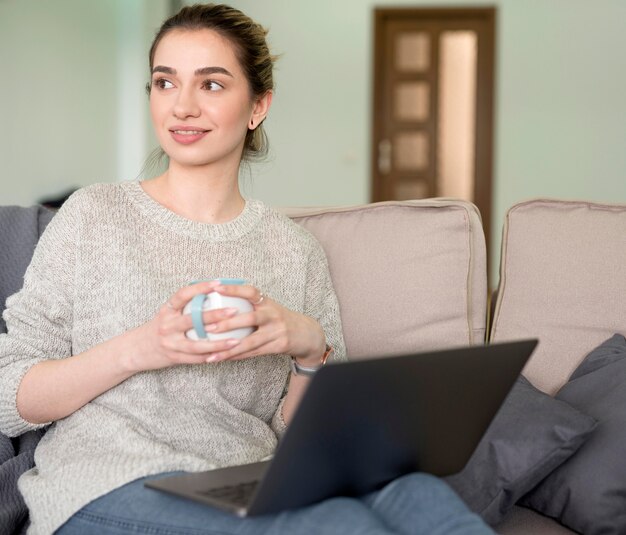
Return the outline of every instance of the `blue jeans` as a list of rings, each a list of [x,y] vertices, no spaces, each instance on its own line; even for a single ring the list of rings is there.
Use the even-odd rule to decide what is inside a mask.
[[[397,479],[382,489],[360,499],[339,497],[296,510],[261,517],[241,518],[205,505],[146,488],[143,484],[145,478],[134,481],[92,502],[76,513],[57,531],[57,535],[111,535],[134,534],[167,535],[254,535],[262,534],[281,535],[348,535],[352,534],[369,535],[409,534],[448,535],[485,535],[494,533],[478,516],[470,512],[465,505],[445,483],[435,477],[421,473],[415,473]]]

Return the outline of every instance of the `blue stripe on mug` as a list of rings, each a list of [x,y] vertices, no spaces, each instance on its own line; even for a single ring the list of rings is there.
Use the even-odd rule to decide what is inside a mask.
[[[203,308],[204,302],[207,297],[207,294],[197,294],[191,301],[191,315],[194,329],[199,339],[207,339],[207,334],[204,327],[203,317],[202,316],[203,312]]]
[[[220,278],[215,280],[219,280],[222,285],[242,285],[246,284],[246,280],[238,278]]]

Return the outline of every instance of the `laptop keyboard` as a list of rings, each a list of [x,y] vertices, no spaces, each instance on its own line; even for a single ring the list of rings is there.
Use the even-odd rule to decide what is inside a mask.
[[[220,501],[231,503],[242,506],[246,506],[250,501],[255,489],[258,484],[258,481],[253,481],[251,482],[241,483],[236,485],[213,488],[203,491],[198,491],[198,493]]]

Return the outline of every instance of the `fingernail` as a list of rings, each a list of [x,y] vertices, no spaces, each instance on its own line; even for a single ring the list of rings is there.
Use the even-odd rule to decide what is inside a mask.
[[[236,339],[230,339],[226,341],[226,344],[231,347],[238,345],[240,342],[240,340]]]
[[[233,315],[237,313],[238,311],[238,309],[236,308],[226,308],[225,310],[226,314],[231,315]]]
[[[210,357],[209,356],[206,360],[207,363],[211,363],[217,361],[219,357],[219,354],[215,354]]]
[[[215,331],[217,329],[217,325],[215,324],[208,324],[210,325],[205,325],[205,330],[211,332]]]

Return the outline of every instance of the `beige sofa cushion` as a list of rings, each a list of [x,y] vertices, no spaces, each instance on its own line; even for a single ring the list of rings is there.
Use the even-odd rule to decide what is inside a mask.
[[[490,339],[495,342],[527,337],[539,337],[540,344],[525,369],[523,374],[541,390],[553,394],[563,385],[587,353],[616,332],[626,333],[626,206],[607,205],[585,202],[534,200],[515,205],[508,212],[504,226],[499,288]]]
[[[328,257],[331,274],[339,300],[347,349],[350,359],[484,342],[486,301],[486,257],[484,236],[477,209],[471,203],[437,199],[419,201],[387,202],[359,206],[316,209],[284,209],[285,213],[314,234],[322,244]]]

